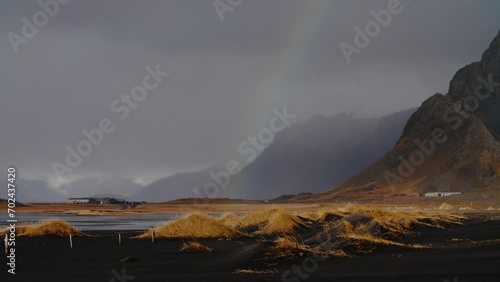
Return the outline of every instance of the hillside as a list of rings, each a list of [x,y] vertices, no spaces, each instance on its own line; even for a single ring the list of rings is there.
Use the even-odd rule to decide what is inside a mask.
[[[253,162],[246,166],[239,175],[232,177],[228,186],[222,190],[218,197],[249,199],[270,199],[284,194],[321,191],[326,187],[337,185],[380,157],[395,144],[403,129],[405,122],[415,109],[411,109],[379,118],[360,118],[342,114],[328,117],[322,116],[316,116],[306,121],[298,123],[276,135],[274,142]],[[202,171],[181,173],[161,179],[151,184],[135,195],[134,199],[156,202],[182,198],[191,198],[196,196],[192,189],[196,187],[200,189],[213,180],[208,175],[210,171],[217,172],[223,170],[217,166]]]
[[[395,147],[380,159],[337,187],[312,196],[295,197],[293,201],[319,201],[385,198],[397,195],[410,195],[434,191],[456,191],[465,193],[457,197],[478,199],[498,196],[500,189],[500,40],[500,31],[483,54],[480,61],[469,64],[458,71],[451,81],[447,95],[436,94],[423,102],[420,108],[409,119]]]
[[[368,119],[352,117],[342,114],[330,117],[318,116],[284,131],[278,135],[272,145],[266,150],[252,163],[248,165],[226,190],[229,197],[235,196],[250,199],[269,199],[285,194],[291,194],[309,192],[316,193],[334,185],[338,185],[380,157],[394,145],[402,131],[405,120],[415,111],[412,109],[383,117],[379,119]]]

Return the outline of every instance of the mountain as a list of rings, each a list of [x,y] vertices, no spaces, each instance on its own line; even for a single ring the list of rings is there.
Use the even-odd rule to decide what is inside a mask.
[[[65,202],[67,198],[65,194],[58,190],[50,188],[47,183],[41,180],[31,180],[18,177],[16,180],[17,185],[16,194],[16,202],[31,203],[50,203]],[[0,176],[0,182],[7,183],[7,178]]]
[[[259,155],[256,160],[247,165],[238,176],[232,176],[227,187],[221,188],[217,197],[222,197],[246,199],[270,199],[286,193],[318,192],[327,187],[337,185],[377,159],[393,146],[401,134],[405,122],[415,109],[411,109],[393,114],[380,118],[361,118],[343,114],[328,117],[317,115],[306,121],[297,123],[277,134],[272,144]],[[134,199],[150,201],[164,201],[181,198],[190,198],[201,195],[193,192],[193,188],[198,188],[201,192],[207,183],[214,183],[209,173],[217,173],[223,170],[224,166],[208,168],[202,171],[181,173],[161,179],[151,184],[135,195]],[[202,191],[201,196],[206,196]]]
[[[129,197],[123,196],[121,194],[111,193],[106,193],[104,194],[95,194],[90,197],[95,198],[101,199],[105,198],[109,198],[131,202],[134,200]]]
[[[196,187],[202,187],[210,179],[208,175],[209,169],[200,171],[179,173],[168,177],[162,178],[146,186],[133,197],[136,200],[152,202],[164,202],[175,199],[190,198],[195,198],[195,193],[191,190]]]
[[[59,190],[64,191],[68,197],[86,197],[98,195],[108,195],[112,198],[124,199],[128,200],[131,194],[132,195],[143,188],[143,186],[133,181],[134,180],[121,177],[116,177],[99,176],[95,177],[88,177],[80,179],[70,183],[64,184],[59,187]],[[119,191],[119,195],[116,195],[115,191]]]
[[[394,145],[402,131],[405,121],[414,110],[408,110],[377,119],[359,118],[341,114],[330,117],[316,116],[305,122],[297,124],[277,135],[270,147],[244,169],[241,174],[232,181],[230,186],[226,188],[222,194],[226,196],[253,199],[270,199],[285,194],[291,194],[309,192],[318,192],[327,187],[339,184],[347,179],[380,157],[390,148]]]
[[[408,195],[436,191],[452,191],[463,192],[463,196],[483,198],[497,197],[500,189],[500,31],[482,56],[480,61],[469,64],[458,71],[451,80],[447,95],[436,94],[423,102],[421,106],[410,118],[404,128],[403,133],[394,148],[373,164],[337,187],[312,196],[297,196],[294,201],[319,201],[385,198],[397,195]]]

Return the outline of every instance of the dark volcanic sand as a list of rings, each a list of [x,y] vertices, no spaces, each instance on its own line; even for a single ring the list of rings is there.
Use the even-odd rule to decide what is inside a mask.
[[[201,240],[200,242],[214,249],[213,253],[193,253],[179,252],[182,240],[158,240],[154,244],[147,240],[129,239],[138,232],[122,232],[123,244],[118,246],[116,232],[100,232],[98,237],[74,237],[74,248],[70,250],[68,238],[36,238],[18,237],[16,253],[16,275],[7,274],[6,259],[2,254],[0,281],[63,281],[68,282],[87,281],[117,281],[111,271],[115,268],[119,273],[125,266],[127,275],[135,276],[134,280],[120,280],[128,281],[282,281],[283,273],[294,265],[301,265],[306,256],[293,261],[280,261],[276,267],[278,274],[232,274],[235,269],[256,269],[261,270],[274,269],[263,264],[264,251],[262,245],[256,244],[256,240],[249,238],[231,241]],[[419,228],[419,234],[404,239],[404,241],[422,244],[432,244],[431,249],[406,249],[398,247],[386,247],[372,254],[359,255],[355,258],[332,258],[320,263],[317,269],[305,280],[300,279],[292,273],[283,281],[365,281],[369,282],[408,281],[453,282],[456,276],[459,282],[475,281],[479,282],[500,281],[500,219],[487,221],[476,219],[466,221],[464,225],[448,226],[446,230],[427,228]],[[119,261],[128,256],[136,257],[140,261],[124,263]],[[451,242],[451,238],[468,239]]]

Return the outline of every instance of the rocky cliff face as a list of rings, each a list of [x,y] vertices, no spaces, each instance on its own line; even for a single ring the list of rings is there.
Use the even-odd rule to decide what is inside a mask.
[[[436,94],[426,100],[407,122],[402,135],[393,149],[376,162],[336,188],[313,196],[314,200],[326,200],[346,198],[380,198],[403,194],[409,195],[433,191],[460,191],[466,193],[499,193],[500,187],[500,31],[483,55],[481,61],[470,64],[459,70],[451,81],[447,95]]]

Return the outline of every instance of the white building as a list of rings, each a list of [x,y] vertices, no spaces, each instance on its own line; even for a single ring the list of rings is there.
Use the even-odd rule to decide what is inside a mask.
[[[96,202],[97,201],[93,198],[69,198],[67,201],[68,204],[95,204]]]
[[[461,192],[430,192],[425,194],[426,197],[441,197],[446,196],[459,195],[463,193]]]

